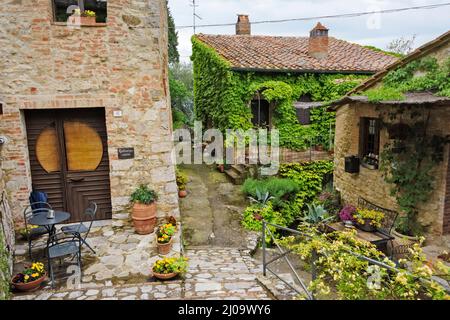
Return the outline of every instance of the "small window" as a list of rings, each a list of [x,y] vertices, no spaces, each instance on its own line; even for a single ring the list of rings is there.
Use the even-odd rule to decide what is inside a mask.
[[[360,118],[360,145],[359,152],[362,163],[367,165],[374,169],[378,168],[379,149],[380,139],[380,123],[379,119],[373,118]]]
[[[54,18],[56,22],[67,22],[70,15],[72,15],[75,9],[80,9],[81,12],[88,10],[95,12],[96,16],[96,23],[106,23],[107,15],[107,0],[53,0]]]
[[[270,126],[270,105],[268,101],[260,99],[256,99],[251,101],[251,108],[253,117],[252,118],[252,124],[256,127],[265,128]]]
[[[298,107],[300,108],[296,108],[297,118],[300,124],[304,125],[308,125],[312,123],[311,122],[310,116],[311,118],[310,112],[310,108],[306,107]]]

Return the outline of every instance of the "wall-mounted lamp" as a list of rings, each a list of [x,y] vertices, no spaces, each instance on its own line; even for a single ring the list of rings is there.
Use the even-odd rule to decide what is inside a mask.
[[[3,145],[7,143],[8,142],[8,138],[4,136],[0,136],[0,145]]]

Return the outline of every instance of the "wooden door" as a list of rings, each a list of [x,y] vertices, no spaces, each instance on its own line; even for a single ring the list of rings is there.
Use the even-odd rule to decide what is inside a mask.
[[[56,209],[67,211],[71,213],[70,223],[83,220],[83,213],[90,201],[95,201],[99,207],[96,220],[111,219],[111,202],[109,176],[109,167],[106,130],[104,109],[97,108],[95,109],[40,110],[27,110],[25,114],[26,118],[28,143],[33,186],[34,190],[46,192],[49,196],[49,202]]]

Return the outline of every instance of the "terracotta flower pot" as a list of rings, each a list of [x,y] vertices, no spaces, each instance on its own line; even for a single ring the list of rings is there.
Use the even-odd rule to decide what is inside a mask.
[[[405,239],[413,243],[419,243],[420,239],[418,236],[410,236],[402,234],[398,231],[394,229],[392,231],[392,235],[393,235],[398,238],[403,239]]]
[[[152,204],[148,205],[137,203],[134,204],[132,212],[132,217],[135,230],[138,234],[149,234],[153,232],[156,224],[156,204],[154,201]]]
[[[180,198],[185,198],[187,195],[187,191],[185,190],[179,190],[179,191],[178,193]]]
[[[11,283],[17,290],[25,292],[34,291],[40,288],[40,287],[42,283],[46,278],[47,275],[45,274],[40,278],[35,280],[27,283],[16,283],[15,281],[18,277],[18,275],[16,275],[12,278]]]
[[[153,272],[153,276],[158,279],[163,280],[168,280],[173,278],[177,276],[179,274],[174,272],[173,273],[165,274],[164,274]]]
[[[225,166],[222,164],[221,164],[217,166],[218,170],[222,173],[224,173],[225,169]]]
[[[172,237],[168,243],[166,243],[162,244],[157,242],[158,253],[162,255],[166,255],[169,254],[172,248],[172,243],[173,238]]]

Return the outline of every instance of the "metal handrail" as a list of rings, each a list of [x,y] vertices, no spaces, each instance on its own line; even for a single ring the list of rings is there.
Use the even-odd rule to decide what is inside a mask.
[[[263,271],[263,275],[266,276],[268,271],[300,295],[301,292],[269,268],[268,265],[282,258],[284,258],[290,269],[298,282],[309,300],[315,300],[314,293],[308,290],[304,282],[295,270],[287,255],[292,251],[291,249],[284,251],[278,243],[270,230],[266,227],[269,226],[311,239],[312,237],[309,235],[297,230],[270,223],[264,220],[262,222],[262,229]],[[400,270],[385,263],[360,254],[353,252],[350,250],[344,249],[343,251],[354,256],[359,259],[366,261],[370,264],[378,266],[394,272],[405,272],[406,274],[426,283],[430,283],[429,279],[418,277],[405,270]],[[277,247],[280,254],[268,261],[266,258],[266,234],[268,234]],[[313,250],[311,260],[311,273],[313,282],[316,279],[317,273],[315,262],[317,261],[319,255],[316,250]],[[450,288],[444,286],[445,290],[450,294]]]

